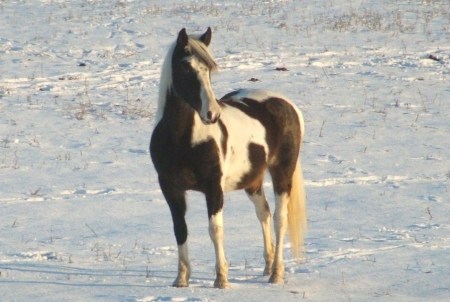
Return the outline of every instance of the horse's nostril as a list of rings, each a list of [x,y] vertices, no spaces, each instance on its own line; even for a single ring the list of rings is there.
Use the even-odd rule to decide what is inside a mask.
[[[220,113],[213,113],[212,111],[208,111],[206,114],[206,119],[203,121],[206,122],[208,124],[213,124],[217,122],[218,121],[220,117]]]

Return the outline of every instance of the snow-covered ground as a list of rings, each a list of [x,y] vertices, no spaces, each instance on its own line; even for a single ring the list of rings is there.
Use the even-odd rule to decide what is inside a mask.
[[[0,1],[0,301],[408,301],[447,301],[450,293],[450,5],[448,1],[388,0],[282,1],[152,1],[38,0],[34,1]],[[208,25],[214,29],[212,47],[221,69],[212,79],[218,97],[237,88],[269,88],[291,97],[305,113],[307,135],[302,153],[308,200],[309,228],[304,262],[298,264],[292,261],[286,244],[287,283],[283,286],[269,285],[263,275],[262,238],[253,206],[241,191],[225,196],[225,240],[232,290],[213,290],[215,252],[209,239],[205,203],[200,193],[189,194],[188,220],[193,271],[191,288],[175,289],[170,286],[177,272],[177,254],[169,211],[162,196],[147,149],[155,115],[160,68],[168,47],[183,26],[191,33],[204,31]],[[267,193],[272,192],[267,178]]]

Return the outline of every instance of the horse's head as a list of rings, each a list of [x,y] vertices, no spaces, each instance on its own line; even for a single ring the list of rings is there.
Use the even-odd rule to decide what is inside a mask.
[[[172,58],[172,86],[176,94],[193,108],[198,113],[205,124],[211,124],[217,122],[220,116],[220,107],[211,86],[211,72],[215,70],[217,66],[209,51],[208,47],[210,43],[212,34],[210,28],[203,34],[197,37],[187,35],[186,30],[183,28],[179,33],[174,50]]]

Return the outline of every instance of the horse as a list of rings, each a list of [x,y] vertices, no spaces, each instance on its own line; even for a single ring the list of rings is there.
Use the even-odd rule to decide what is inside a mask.
[[[216,263],[216,277],[213,287],[229,289],[228,266],[224,251],[223,210],[225,192],[244,189],[253,204],[263,232],[265,269],[264,275],[269,276],[269,282],[279,284],[284,283],[283,243],[285,235],[288,230],[294,257],[298,259],[299,253],[303,245],[303,234],[306,228],[305,194],[299,154],[304,132],[304,120],[301,112],[291,101],[279,94],[263,90],[240,90],[234,91],[217,100],[211,84],[211,74],[218,68],[209,47],[213,35],[210,27],[201,35],[188,35],[184,27],[168,52],[162,67],[160,82],[158,107],[150,143],[150,152],[161,190],[170,209],[178,251],[178,275],[173,283],[174,287],[188,287],[191,270],[187,246],[188,231],[185,218],[186,208],[186,191],[192,190],[201,192],[205,195],[209,225],[209,234],[215,249]],[[273,217],[276,239],[275,246],[272,242],[270,208],[263,190],[264,175],[267,170],[271,175],[276,203]]]

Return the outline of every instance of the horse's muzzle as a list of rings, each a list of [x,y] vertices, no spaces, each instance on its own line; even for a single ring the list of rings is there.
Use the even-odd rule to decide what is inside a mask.
[[[208,111],[206,115],[206,119],[202,119],[203,122],[207,125],[216,123],[220,118],[220,112],[214,113],[212,111]]]

